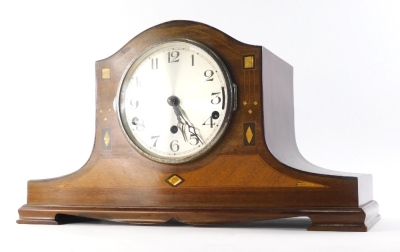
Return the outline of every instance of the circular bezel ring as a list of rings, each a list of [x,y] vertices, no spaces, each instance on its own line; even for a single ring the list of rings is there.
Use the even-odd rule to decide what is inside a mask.
[[[190,162],[199,158],[210,151],[222,137],[226,130],[232,117],[234,100],[233,93],[233,83],[227,67],[219,56],[215,52],[205,45],[199,42],[193,40],[182,38],[177,38],[173,39],[169,39],[158,42],[151,45],[144,50],[135,57],[126,68],[125,72],[124,72],[120,81],[116,97],[115,98],[115,106],[120,126],[125,137],[134,148],[137,151],[142,155],[147,158],[160,163],[171,164],[178,164]],[[219,68],[220,68],[225,79],[227,90],[226,115],[220,128],[212,140],[207,143],[205,147],[189,156],[179,157],[165,157],[149,151],[138,142],[134,140],[136,138],[124,127],[127,123],[121,116],[124,112],[124,108],[121,108],[121,91],[125,83],[129,83],[127,80],[132,74],[140,63],[148,56],[157,51],[167,47],[167,44],[175,42],[186,43],[196,46],[206,52],[217,64]]]

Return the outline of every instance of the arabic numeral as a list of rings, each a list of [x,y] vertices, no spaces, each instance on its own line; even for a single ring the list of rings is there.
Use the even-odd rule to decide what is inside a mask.
[[[174,51],[172,52],[168,52],[168,63],[180,62],[179,61],[179,59],[178,58],[180,54],[178,51]]]
[[[208,118],[207,119],[202,125],[207,126],[205,125],[210,125],[210,128],[214,128],[212,127],[216,124],[212,121],[215,119],[215,120],[219,118],[220,117],[220,113],[217,111],[213,111],[215,112],[212,112],[211,116]]]
[[[179,151],[179,149],[178,140],[174,140],[170,143],[170,147],[171,151],[175,152]]]
[[[192,145],[196,145],[199,144],[200,140],[196,134],[191,133],[190,135],[190,139],[189,143]],[[195,141],[192,141],[193,140]]]
[[[151,68],[152,70],[157,69],[158,69],[158,58],[152,58],[151,61]]]
[[[218,96],[222,93],[220,92],[216,92],[211,94],[213,96],[214,96],[212,100],[211,98],[211,103],[215,105],[219,104],[219,102],[220,104],[222,100],[220,96]]]
[[[204,73],[205,78],[206,76],[206,81],[212,81],[214,80],[213,75],[214,75],[214,71],[210,70],[206,70]]]
[[[138,76],[136,76],[135,79],[136,87],[142,87],[142,82],[140,77]]]
[[[136,130],[141,131],[143,131],[145,128],[144,121],[139,119],[140,118],[135,117],[132,119],[132,123],[135,127],[136,125]]]
[[[156,146],[158,139],[160,136],[159,135],[157,136],[152,136],[151,139],[154,140],[155,139],[153,146],[153,147],[157,147]]]
[[[132,99],[131,98],[130,104],[130,108],[134,110],[137,109],[138,105],[139,105],[139,101]]]

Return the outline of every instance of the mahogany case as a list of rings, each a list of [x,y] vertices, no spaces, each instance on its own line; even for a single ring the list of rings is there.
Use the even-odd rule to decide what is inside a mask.
[[[378,203],[372,199],[372,176],[368,174],[355,174],[341,173],[316,167],[302,157],[295,143],[293,97],[293,68],[288,64],[263,47],[245,44],[212,27],[200,23],[188,21],[171,21],[151,28],[137,35],[112,56],[96,62],[96,119],[95,140],[92,154],[84,166],[72,174],[52,179],[29,181],[27,203],[20,208],[18,223],[31,224],[58,224],[63,216],[75,216],[130,223],[151,224],[162,223],[172,219],[194,225],[204,225],[306,216],[313,221],[307,230],[367,231],[379,220]],[[127,68],[143,50],[156,43],[170,38],[184,38],[197,41],[207,46],[219,55],[226,65],[237,88],[237,106],[225,135],[211,151],[195,161],[176,165],[159,163],[148,159],[136,152],[124,135],[113,103],[121,81]]]

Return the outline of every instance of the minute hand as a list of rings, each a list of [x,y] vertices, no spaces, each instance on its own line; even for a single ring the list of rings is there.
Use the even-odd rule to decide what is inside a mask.
[[[181,130],[184,137],[185,141],[187,141],[187,139],[185,131],[185,123],[188,128],[188,131],[191,133],[190,136],[194,136],[202,145],[203,143],[203,142],[200,137],[196,132],[196,128],[192,126],[185,113],[182,108],[178,105],[173,104],[174,113],[176,114],[178,121],[178,126]]]

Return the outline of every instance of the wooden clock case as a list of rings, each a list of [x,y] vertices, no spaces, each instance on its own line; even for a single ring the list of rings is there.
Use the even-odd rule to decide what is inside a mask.
[[[307,216],[313,221],[307,230],[367,231],[379,220],[378,205],[372,198],[372,177],[368,174],[352,174],[335,172],[317,167],[304,159],[296,146],[294,131],[293,92],[293,71],[292,67],[263,47],[244,44],[216,29],[200,23],[188,21],[171,21],[151,28],[136,36],[111,57],[96,62],[96,123],[95,142],[91,156],[84,166],[72,174],[52,179],[28,181],[27,203],[20,208],[18,223],[31,224],[58,224],[68,216],[86,217],[126,223],[147,224],[163,223],[172,219],[192,225],[204,225]],[[120,83],[127,68],[138,55],[152,44],[171,38],[185,38],[203,43],[219,55],[226,65],[237,88],[237,109],[234,113],[226,133],[213,149],[195,161],[174,165],[158,163],[150,160],[136,152],[124,135],[116,111],[115,101]]]

